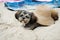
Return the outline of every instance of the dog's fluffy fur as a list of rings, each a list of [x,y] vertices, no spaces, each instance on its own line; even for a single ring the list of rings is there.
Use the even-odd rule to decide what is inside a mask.
[[[54,9],[47,6],[37,6],[35,11],[34,12],[34,13],[37,18],[37,23],[45,25],[50,25],[54,24],[57,19],[58,21],[58,11],[57,13],[55,9],[54,11]]]
[[[15,14],[15,18],[22,23],[26,24],[25,25],[24,27],[26,28],[33,29],[38,26],[38,23],[36,23],[37,19],[32,12],[28,12],[24,10],[20,10]]]
[[[20,22],[24,21],[25,22],[25,26],[24,26],[26,28],[32,29],[32,30],[35,29],[36,27],[38,27],[38,26],[48,26],[48,25],[51,25],[54,24],[56,20],[58,20],[58,13],[55,10],[49,8],[49,7],[46,6],[38,6],[38,7],[36,7],[36,10],[34,12],[27,12],[27,11],[24,11],[24,12],[22,11],[21,13],[21,10],[19,11],[15,14],[16,19],[18,19]],[[20,16],[21,14],[25,14],[25,13],[29,15],[23,15],[23,17],[22,16]],[[25,17],[25,18],[27,21],[23,20],[22,18]],[[25,16],[28,16],[29,18],[26,17]],[[24,12],[26,12],[24,13]],[[23,13],[22,12],[23,12]],[[22,20],[21,20],[22,19]]]
[[[16,19],[17,19],[21,22],[27,24],[31,18],[31,13],[24,10],[19,10],[15,15]]]

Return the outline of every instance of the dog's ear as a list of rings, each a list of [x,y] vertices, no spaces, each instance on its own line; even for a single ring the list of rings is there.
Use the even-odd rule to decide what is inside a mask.
[[[37,18],[32,12],[31,15],[30,23],[35,23],[37,20]]]
[[[19,10],[18,10],[15,15],[15,18],[18,19],[19,18],[19,14],[23,11]]]

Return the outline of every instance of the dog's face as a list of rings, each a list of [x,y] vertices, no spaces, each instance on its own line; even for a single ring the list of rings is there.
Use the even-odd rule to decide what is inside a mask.
[[[17,19],[21,22],[26,24],[30,21],[31,17],[31,12],[28,12],[24,10],[22,10],[18,11],[15,15],[16,19]]]

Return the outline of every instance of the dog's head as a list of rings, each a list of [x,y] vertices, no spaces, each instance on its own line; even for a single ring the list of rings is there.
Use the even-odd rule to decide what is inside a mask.
[[[31,20],[32,14],[31,12],[28,12],[24,10],[20,10],[15,14],[15,18],[21,22],[22,22],[26,24]]]

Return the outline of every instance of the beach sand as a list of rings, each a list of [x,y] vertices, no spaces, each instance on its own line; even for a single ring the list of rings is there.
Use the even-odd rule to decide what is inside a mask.
[[[22,23],[18,22],[15,18],[15,15],[16,11],[11,11],[6,8],[5,8],[3,3],[0,3],[0,40],[60,40],[60,13],[60,9],[56,8],[56,12],[57,10],[59,15],[59,20],[57,21],[56,22],[56,23],[48,27],[39,27],[32,31],[33,30],[28,30],[23,27]]]

